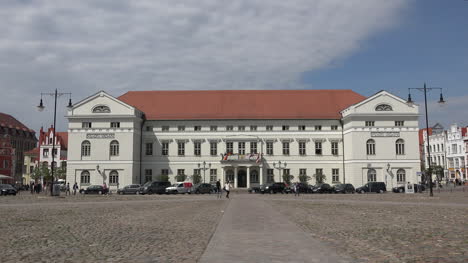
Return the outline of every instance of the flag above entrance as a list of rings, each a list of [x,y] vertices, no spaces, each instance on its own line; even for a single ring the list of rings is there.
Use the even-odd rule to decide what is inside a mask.
[[[260,153],[252,154],[234,154],[228,153],[226,154],[221,154],[221,161],[230,162],[234,161],[247,162],[253,162],[260,163],[262,159],[262,155]]]

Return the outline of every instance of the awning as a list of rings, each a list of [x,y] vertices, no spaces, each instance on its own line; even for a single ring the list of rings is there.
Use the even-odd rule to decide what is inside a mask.
[[[8,179],[13,180],[14,178],[9,176],[3,175],[0,174],[0,179],[4,179],[7,180]]]

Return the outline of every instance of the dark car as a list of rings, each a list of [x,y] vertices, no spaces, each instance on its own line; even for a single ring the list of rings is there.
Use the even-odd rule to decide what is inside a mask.
[[[426,187],[424,185],[420,184],[413,184],[414,193],[415,192],[421,192],[426,190]],[[392,188],[392,191],[395,193],[404,193],[406,188],[406,186],[405,185],[402,185]]]
[[[323,183],[322,184],[318,184],[313,187],[312,189],[312,193],[332,193],[333,191],[333,189],[329,184]]]
[[[261,186],[252,186],[254,187],[250,187],[248,190],[249,193],[260,193],[261,191]]]
[[[296,183],[296,188],[299,193],[308,193],[310,192],[310,188],[308,184],[304,183]],[[292,186],[292,192],[294,191],[293,188],[294,189]]]
[[[351,184],[338,184],[333,187],[333,192],[336,193],[344,193],[342,194],[349,193],[355,193],[355,189],[353,185]]]
[[[140,191],[141,185],[137,184],[131,184],[133,185],[128,185],[122,188],[117,190],[117,193],[120,194],[140,194]]]
[[[369,182],[363,186],[356,189],[356,192],[360,193],[373,192],[378,193],[382,193],[386,192],[386,186],[384,182]]]
[[[274,184],[266,185],[262,188],[264,189],[261,188],[261,192],[264,193],[271,193],[275,194],[278,193],[288,193],[287,189],[286,189],[287,187],[285,183],[272,183]]]
[[[206,183],[202,183],[194,186],[192,192],[194,192],[196,194],[206,194],[204,193],[210,194],[215,191],[215,190],[211,184]]]
[[[17,191],[12,185],[8,184],[0,184],[0,195],[16,195],[17,193]]]
[[[160,181],[154,181],[152,182],[148,182],[143,185],[140,189],[140,193],[143,194],[165,194],[166,192],[166,188],[171,186],[171,184],[170,182]]]
[[[92,185],[83,190],[82,188],[80,191],[80,193],[85,194],[106,194],[110,191],[109,190],[108,188],[105,188],[101,185]]]

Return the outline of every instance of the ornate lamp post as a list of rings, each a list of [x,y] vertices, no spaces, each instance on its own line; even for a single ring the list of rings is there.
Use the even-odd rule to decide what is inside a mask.
[[[428,118],[427,99],[427,91],[436,90],[436,89],[440,91],[440,98],[438,102],[442,106],[445,102],[443,98],[442,92],[442,88],[426,88],[426,83],[424,83],[424,87],[422,88],[409,88],[408,91],[408,97],[407,104],[411,105],[415,104],[414,103],[411,98],[411,90],[416,90],[420,91],[424,93],[425,113],[426,125],[427,143],[428,161],[427,159],[428,163],[429,183],[430,195],[432,198],[433,194],[433,186],[432,182],[431,165],[431,157],[430,153],[429,136]]]
[[[286,168],[287,164],[288,163],[284,162],[278,161],[278,163],[274,162],[273,161],[273,166],[274,168],[279,170],[280,179],[281,183],[283,181],[281,173],[282,170]]]
[[[58,181],[54,177],[54,172],[55,166],[54,168],[55,162],[54,163],[55,151],[55,144],[56,132],[57,132],[55,128],[56,126],[56,120],[57,102],[57,98],[63,95],[69,95],[69,102],[67,108],[72,108],[71,93],[58,93],[56,88],[55,93],[41,93],[41,96],[40,103],[37,107],[40,112],[44,111],[45,106],[43,104],[42,96],[45,95],[54,96],[54,113],[53,126],[54,130],[53,134],[52,151],[52,156],[51,171],[52,181]],[[51,195],[53,195],[53,186],[52,184],[51,191]]]
[[[198,168],[203,170],[203,183],[205,183],[205,174],[206,170],[210,169],[211,167],[211,163],[208,164],[208,167],[206,167],[206,163],[207,164],[204,160],[202,164],[200,163],[198,163]],[[200,167],[203,165],[203,168]]]

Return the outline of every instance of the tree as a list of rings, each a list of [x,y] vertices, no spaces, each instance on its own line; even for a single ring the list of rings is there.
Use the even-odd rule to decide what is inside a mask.
[[[435,176],[435,179],[438,183],[439,185],[442,180],[444,176],[444,168],[442,166],[438,165],[437,166],[433,166],[431,169],[431,174],[432,172]]]
[[[191,176],[192,178],[193,184],[200,184],[202,182],[202,178],[200,174],[195,174]]]
[[[66,179],[66,167],[64,166],[59,167],[61,168],[55,168],[55,171],[54,171],[56,175],[59,179]]]
[[[304,175],[299,175],[299,181],[302,183],[307,183],[311,178],[310,176],[303,174]]]
[[[290,185],[292,180],[294,177],[293,175],[285,174],[283,174],[283,180],[286,184]]]
[[[184,174],[177,174],[175,178],[177,182],[184,182],[186,180],[187,176]]]
[[[45,181],[49,181],[52,179],[49,168],[48,167],[43,165],[44,166],[37,167],[34,169],[34,173],[31,175],[34,180],[38,180],[42,178]]]
[[[168,182],[169,180],[169,176],[167,175],[159,175],[157,176],[156,177],[157,181]]]
[[[317,184],[325,183],[324,182],[326,179],[326,175],[322,173],[317,173],[319,174],[314,174],[313,177],[314,177],[316,181],[316,185]]]

